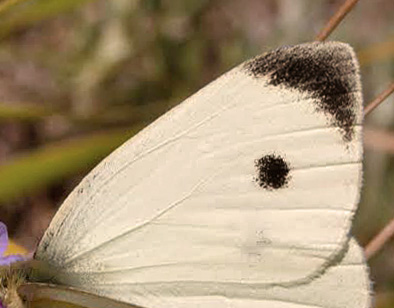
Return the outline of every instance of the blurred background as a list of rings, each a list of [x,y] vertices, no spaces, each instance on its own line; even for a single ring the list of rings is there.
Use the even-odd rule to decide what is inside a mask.
[[[344,0],[146,0],[142,1],[124,0],[0,0],[0,220],[6,223],[13,241],[29,250],[33,251],[59,205],[90,169],[119,145],[163,113],[230,68],[251,57],[284,44],[295,44],[312,40]],[[394,217],[394,102],[392,97],[365,119],[365,173],[361,204],[353,232],[363,247]],[[390,0],[362,0],[328,39],[347,42],[355,48],[361,64],[365,102],[369,102],[388,86],[394,78],[394,2]],[[394,307],[394,240],[369,260],[376,298],[375,308]]]

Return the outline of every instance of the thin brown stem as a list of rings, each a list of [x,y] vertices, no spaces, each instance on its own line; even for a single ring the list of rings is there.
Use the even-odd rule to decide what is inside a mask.
[[[364,111],[364,115],[367,115],[384,101],[389,95],[393,93],[394,89],[394,81],[390,86],[381,93],[370,103],[365,107]]]
[[[377,235],[366,245],[365,250],[365,255],[367,259],[371,258],[374,254],[380,250],[384,245],[394,234],[394,219],[392,219],[381,232]]]
[[[328,22],[326,25],[317,36],[315,40],[318,41],[323,41],[327,39],[327,38],[332,32],[339,24],[344,18],[353,8],[357,3],[360,0],[346,0],[345,2],[337,11]]]

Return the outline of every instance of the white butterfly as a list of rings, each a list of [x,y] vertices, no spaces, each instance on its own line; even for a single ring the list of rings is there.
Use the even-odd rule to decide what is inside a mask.
[[[291,47],[283,47],[243,63],[201,90],[127,142],[96,167],[67,198],[50,225],[39,245],[34,259],[51,268],[33,272],[31,281],[48,282],[56,286],[32,283],[23,285],[20,290],[32,304],[40,298],[63,301],[86,307],[130,307],[119,302],[150,308],[192,307],[225,308],[285,308],[290,307],[361,308],[370,306],[370,284],[362,250],[348,234],[359,197],[362,153],[361,137],[362,99],[357,60],[351,48],[344,43],[308,43]]]

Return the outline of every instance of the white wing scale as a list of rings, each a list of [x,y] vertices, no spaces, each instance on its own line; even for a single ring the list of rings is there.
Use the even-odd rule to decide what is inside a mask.
[[[232,298],[231,303],[235,307],[247,298],[261,303],[269,288],[283,288],[297,285],[301,281],[312,281],[329,267],[345,250],[352,217],[358,201],[361,177],[361,132],[362,106],[357,64],[352,51],[347,45],[338,43],[312,43],[281,49],[268,54],[268,58],[278,52],[279,69],[296,63],[300,58],[319,67],[321,61],[324,74],[308,80],[301,76],[302,84],[297,88],[284,74],[262,72],[261,57],[234,69],[206,87],[158,120],[122,146],[93,170],[67,199],[53,220],[38,248],[36,257],[60,270],[54,281],[140,305],[140,297],[159,301],[169,287],[176,285],[234,285],[234,292],[225,288],[216,295]],[[290,168],[285,185],[278,189],[259,187],[255,161],[266,156],[280,157]],[[331,94],[309,90],[314,81],[320,84],[339,85],[338,101],[344,102],[336,109],[326,103]],[[193,302],[191,295],[182,289],[178,295],[181,302],[185,297]],[[196,298],[196,303],[211,299],[203,293]],[[239,298],[236,291],[243,288],[247,291]],[[364,273],[364,268],[357,267],[356,274]],[[282,303],[272,307],[288,307]],[[325,73],[333,68],[335,73]]]

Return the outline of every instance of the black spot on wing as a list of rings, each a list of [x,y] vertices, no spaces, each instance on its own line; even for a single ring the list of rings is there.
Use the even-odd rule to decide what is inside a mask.
[[[345,141],[352,141],[357,114],[358,102],[360,93],[359,70],[353,51],[347,44],[339,43],[322,43],[317,42],[291,46],[283,47],[262,55],[245,63],[244,67],[248,73],[255,77],[269,76],[269,85],[290,87],[301,91],[315,99],[317,110],[329,116],[332,125],[338,127]]]
[[[280,156],[274,154],[270,154],[264,156],[257,160],[256,160],[255,164],[257,171],[257,176],[255,179],[259,186],[269,190],[278,189],[286,186],[290,178],[289,176],[290,168],[287,162]]]

